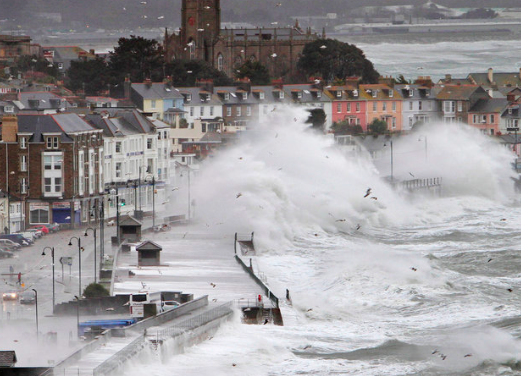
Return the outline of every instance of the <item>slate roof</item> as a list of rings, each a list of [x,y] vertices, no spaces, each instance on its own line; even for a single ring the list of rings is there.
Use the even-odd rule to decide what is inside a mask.
[[[12,367],[17,362],[17,358],[15,352],[16,351],[0,351],[0,367]]]
[[[157,250],[161,251],[162,249],[162,247],[153,241],[147,240],[136,246],[136,251],[145,250]]]
[[[370,84],[366,85],[360,85],[358,90],[360,98],[367,100],[398,100],[402,99],[401,94],[396,90],[384,84]],[[377,92],[376,98],[372,96],[375,89]],[[390,96],[390,92],[393,92],[392,96]]]
[[[93,131],[95,129],[76,114],[64,113],[65,114],[42,115],[18,114],[18,131],[21,133],[32,133],[33,135],[30,140],[30,142],[43,142],[43,133],[61,133],[61,142],[72,142],[72,139],[67,134],[78,132]]]
[[[521,86],[521,81],[520,72],[493,72],[493,84],[488,79],[488,73],[487,72],[483,73],[470,73],[467,78],[471,80],[472,78],[477,85],[490,86],[494,84],[500,87],[508,86],[512,87]]]
[[[436,96],[437,99],[442,100],[469,100],[472,95],[478,90],[485,91],[480,86],[474,85],[444,85],[441,89]]]
[[[290,84],[288,85],[284,85],[284,89],[291,91],[292,95],[291,94],[291,99],[295,101],[300,103],[321,102],[331,102],[331,100],[328,96],[323,94],[321,89],[317,88],[312,84]],[[301,92],[302,96],[303,97],[299,98],[292,93],[297,93]],[[319,97],[316,95],[317,91],[321,93]]]
[[[120,219],[120,224],[119,222],[120,227],[123,226],[143,226],[141,225],[143,224],[133,217],[129,215],[128,215]]]
[[[184,99],[178,89],[174,88],[172,85],[164,83],[132,83],[131,88],[144,99]]]
[[[479,99],[472,107],[469,111],[469,113],[498,113],[504,110],[508,103],[505,98],[491,98],[489,99]]]
[[[185,106],[213,105],[216,106],[223,105],[219,98],[217,94],[210,94],[210,100],[202,100],[203,97],[201,92],[205,92],[205,90],[201,88],[197,87],[185,87],[181,88],[177,88],[185,100],[184,102]],[[186,100],[188,95],[191,95],[191,101]]]
[[[23,91],[18,94],[18,101],[23,104],[23,109],[31,110],[29,109],[38,110],[66,108],[70,105],[65,99],[53,93],[44,91],[40,92],[27,92]],[[38,99],[38,105],[39,106],[35,107],[31,104]],[[59,103],[57,102],[59,99]]]
[[[95,128],[103,130],[104,136],[111,137],[126,136],[130,135],[152,133],[153,131],[153,124],[137,110],[133,109],[104,108],[102,113],[90,114],[85,117]]]
[[[404,99],[418,100],[423,99],[421,100],[429,99],[434,96],[430,88],[426,86],[414,84],[399,84],[394,86],[394,89],[399,92]],[[412,96],[410,96],[410,91],[412,91]]]

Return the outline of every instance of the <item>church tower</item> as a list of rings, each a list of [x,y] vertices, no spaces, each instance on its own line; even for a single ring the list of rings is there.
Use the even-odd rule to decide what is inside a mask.
[[[182,26],[180,32],[180,41],[187,48],[185,56],[189,59],[198,59],[207,61],[211,60],[213,50],[213,46],[220,33],[221,14],[220,7],[220,0],[182,0]]]

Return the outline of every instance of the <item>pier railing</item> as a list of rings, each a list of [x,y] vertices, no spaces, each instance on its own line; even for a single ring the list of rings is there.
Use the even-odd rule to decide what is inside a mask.
[[[442,177],[433,177],[435,178],[416,179],[403,181],[398,183],[400,187],[406,190],[431,189],[429,188],[441,188],[442,184]]]

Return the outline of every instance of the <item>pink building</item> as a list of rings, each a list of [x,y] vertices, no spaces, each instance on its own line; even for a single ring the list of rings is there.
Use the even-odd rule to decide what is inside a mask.
[[[473,127],[480,129],[484,134],[493,135],[501,134],[500,129],[500,125],[501,115],[508,104],[507,98],[490,98],[488,99],[479,99],[471,108],[468,113],[468,124]]]
[[[367,126],[366,107],[367,101],[359,96],[359,91],[356,86],[346,85],[342,86],[332,86],[325,89],[325,93],[332,100],[332,121],[337,123],[346,121],[351,125],[360,125],[365,133],[367,130]]]

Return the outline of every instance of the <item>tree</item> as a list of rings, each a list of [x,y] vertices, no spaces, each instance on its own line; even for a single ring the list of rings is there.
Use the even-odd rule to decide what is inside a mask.
[[[127,76],[133,82],[143,82],[145,78],[149,78],[153,81],[159,81],[163,79],[163,71],[164,59],[161,46],[155,39],[146,39],[140,36],[135,36],[131,35],[130,38],[119,38],[118,45],[110,55],[109,60],[109,66],[116,83],[122,83]]]
[[[363,129],[360,125],[352,124],[348,124],[350,123],[346,120],[336,123],[333,124],[332,129],[335,135],[357,135],[363,133]]]
[[[318,130],[323,130],[326,120],[326,115],[323,109],[319,108],[317,108],[313,109],[307,110],[310,114],[307,120],[306,121],[307,124],[312,124],[312,128]]]
[[[98,283],[90,283],[85,289],[82,295],[86,297],[84,298],[90,298],[103,297],[110,296],[110,294],[108,290],[102,285]]]
[[[320,76],[331,82],[337,78],[342,80],[347,77],[356,76],[361,76],[361,83],[377,83],[380,74],[375,70],[373,64],[365,56],[362,50],[353,45],[335,40],[331,39],[319,39],[305,45],[301,57],[297,63],[297,68],[307,74],[307,76]]]
[[[219,86],[225,86],[233,84],[233,81],[223,72],[218,70],[206,62],[199,60],[175,60],[165,65],[165,72],[166,76],[170,76],[174,86],[182,87],[195,86],[197,79],[211,79],[214,81],[214,85]]]
[[[267,68],[261,63],[257,61],[253,61],[247,60],[237,71],[236,75],[235,73],[236,78],[249,78],[253,85],[266,85],[270,84],[271,80],[269,72]]]
[[[74,91],[84,89],[86,95],[99,95],[99,91],[106,89],[111,76],[109,69],[106,63],[103,59],[96,57],[96,59],[81,61],[71,61],[71,66],[67,72],[68,78],[68,88]]]
[[[383,134],[387,132],[387,125],[386,121],[379,119],[375,118],[369,125],[369,130],[375,134]]]
[[[42,57],[38,57],[35,55],[30,56],[26,55],[20,57],[16,62],[15,66],[11,68],[11,73],[16,76],[19,73],[33,72],[38,72],[42,73],[47,76],[50,76],[54,78],[58,77],[58,68]]]

